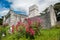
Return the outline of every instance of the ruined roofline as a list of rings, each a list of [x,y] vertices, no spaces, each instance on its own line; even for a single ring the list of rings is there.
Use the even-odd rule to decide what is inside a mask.
[[[22,15],[23,16],[27,16],[29,15],[19,14],[15,12],[11,9],[10,9],[8,13],[5,15],[4,16],[10,15],[11,13],[10,14],[11,10],[14,14]]]

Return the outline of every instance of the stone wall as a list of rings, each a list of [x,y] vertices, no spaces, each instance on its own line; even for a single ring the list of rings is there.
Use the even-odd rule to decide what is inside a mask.
[[[42,24],[43,28],[50,28],[55,25],[56,25],[56,21],[57,23],[56,19],[55,10],[54,12],[53,6],[49,6],[45,12],[45,14],[41,14],[40,18],[44,20],[43,21]]]
[[[47,12],[46,14],[42,14],[40,17],[42,20],[42,24],[41,22],[42,28],[46,29],[44,28],[50,28],[51,27],[50,16]]]
[[[10,26],[15,25],[20,21],[24,22],[24,19],[27,17],[25,15],[17,14],[12,11],[9,13],[11,13],[10,20],[9,26],[10,24]]]
[[[55,12],[53,6],[51,5],[48,9],[50,13],[48,14],[50,14],[51,26],[57,25],[56,24],[57,21]]]

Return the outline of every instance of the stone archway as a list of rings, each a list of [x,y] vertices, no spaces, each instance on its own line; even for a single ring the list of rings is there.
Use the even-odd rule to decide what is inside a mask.
[[[56,3],[54,6],[54,8],[56,15],[57,21],[60,21],[60,3]]]

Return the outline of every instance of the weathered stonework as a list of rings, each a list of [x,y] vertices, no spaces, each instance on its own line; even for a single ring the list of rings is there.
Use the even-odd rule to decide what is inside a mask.
[[[57,21],[55,12],[53,6],[50,6],[50,8],[49,6],[45,12],[45,14],[41,14],[40,18],[44,20],[43,21],[42,24],[43,28],[50,28],[55,25],[56,25],[56,23]]]
[[[33,19],[37,17],[37,18],[41,18],[42,19],[42,23],[41,24],[42,28],[49,28],[55,25],[57,21],[56,22],[56,17],[53,6],[48,7],[46,11],[45,12],[44,10],[45,14],[42,13],[41,15],[38,10],[38,6],[34,5],[30,7],[29,10],[29,15],[23,15],[14,13],[11,9],[8,14],[10,15],[9,18],[7,14],[4,18],[3,23],[3,24],[6,23],[8,23],[10,26],[15,25],[16,25],[17,22],[20,21],[24,22],[24,19],[27,18]],[[6,16],[8,17],[6,20]]]

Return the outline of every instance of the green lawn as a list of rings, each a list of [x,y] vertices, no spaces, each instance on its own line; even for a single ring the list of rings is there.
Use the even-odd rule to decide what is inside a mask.
[[[48,30],[41,30],[41,36],[37,37],[36,40],[59,40],[59,36],[60,34],[59,33],[60,29],[52,29]]]
[[[41,29],[41,35],[36,37],[35,40],[59,40],[60,36],[60,27],[59,29],[55,28],[50,29],[49,30],[47,29]],[[10,38],[14,35],[8,35],[10,36],[3,37],[2,40],[14,40]],[[21,40],[29,40],[27,39],[24,37],[24,38],[19,39]]]

